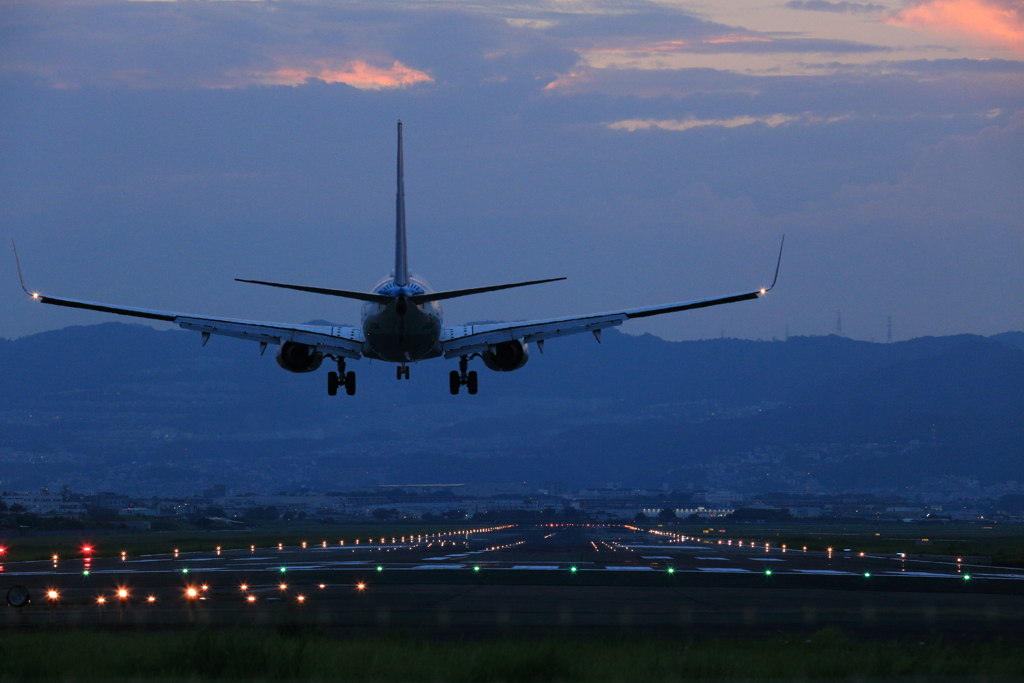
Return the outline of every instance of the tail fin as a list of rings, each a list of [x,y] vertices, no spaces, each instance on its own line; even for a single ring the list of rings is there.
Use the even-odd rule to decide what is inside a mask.
[[[402,123],[399,119],[398,126],[397,178],[396,209],[396,235],[394,281],[396,285],[403,286],[409,284],[409,273],[407,257],[406,224],[404,193],[404,173],[402,135]]]

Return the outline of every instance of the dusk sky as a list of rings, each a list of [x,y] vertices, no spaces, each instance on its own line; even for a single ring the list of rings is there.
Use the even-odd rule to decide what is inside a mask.
[[[358,325],[359,303],[236,283],[235,277],[367,290],[393,266],[395,121],[405,123],[406,186],[411,268],[440,290],[565,275],[568,281],[445,302],[446,323],[554,317],[723,295],[769,284],[781,235],[788,236],[778,288],[765,300],[628,322],[622,331],[682,340],[721,336],[765,338],[833,333],[839,310],[845,335],[884,342],[889,315],[895,338],[1024,329],[1024,0],[615,2],[561,1],[539,2],[130,2],[119,0],[0,0],[0,237],[16,239],[28,285],[46,294],[192,313],[286,322],[322,319]],[[0,247],[0,337],[13,337],[116,317],[33,304],[20,290],[7,238]]]

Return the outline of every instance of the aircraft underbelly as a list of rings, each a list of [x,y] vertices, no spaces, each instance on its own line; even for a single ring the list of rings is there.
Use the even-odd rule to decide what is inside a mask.
[[[403,316],[398,314],[395,305],[377,306],[378,311],[365,317],[363,326],[365,339],[378,359],[398,363],[418,361],[439,355],[440,321],[417,306],[409,305]]]

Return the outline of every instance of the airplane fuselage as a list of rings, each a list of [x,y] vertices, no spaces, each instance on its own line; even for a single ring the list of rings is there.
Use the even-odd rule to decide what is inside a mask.
[[[408,284],[399,287],[391,277],[374,287],[373,292],[395,298],[386,304],[370,303],[363,304],[361,317],[364,338],[373,354],[365,354],[387,362],[401,363],[414,362],[442,355],[440,340],[443,314],[441,305],[436,300],[417,305],[410,302],[408,297],[433,292],[432,288],[419,278],[411,276]]]

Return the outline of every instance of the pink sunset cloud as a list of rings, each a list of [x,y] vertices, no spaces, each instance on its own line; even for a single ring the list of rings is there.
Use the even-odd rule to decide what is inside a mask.
[[[406,66],[396,60],[390,68],[379,68],[361,60],[353,60],[339,67],[333,67],[321,61],[316,63],[316,67],[307,69],[285,67],[269,72],[259,72],[252,74],[256,81],[262,84],[285,85],[299,85],[311,79],[321,80],[327,83],[343,83],[359,89],[376,90],[407,87],[418,83],[433,82],[433,78],[429,74]]]
[[[888,24],[957,35],[965,35],[992,44],[1007,46],[1019,53],[1024,53],[1024,0],[927,0],[896,12],[887,19]]]

